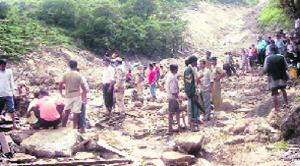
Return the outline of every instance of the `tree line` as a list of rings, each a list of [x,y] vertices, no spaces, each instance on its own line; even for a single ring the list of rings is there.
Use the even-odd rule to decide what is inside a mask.
[[[23,22],[24,19],[37,24],[37,20],[40,25],[50,27],[58,28],[65,35],[73,38],[76,43],[98,53],[102,53],[109,49],[117,51],[127,51],[133,53],[141,53],[150,56],[155,55],[171,55],[177,52],[184,44],[183,35],[186,29],[187,22],[182,20],[176,12],[184,6],[192,2],[192,0],[42,0],[12,0],[10,1],[4,1],[0,2],[0,18],[16,22]],[[28,29],[26,26],[22,28]]]

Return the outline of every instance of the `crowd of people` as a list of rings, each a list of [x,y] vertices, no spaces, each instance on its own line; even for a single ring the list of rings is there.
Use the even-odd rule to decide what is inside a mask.
[[[180,108],[180,104],[185,96],[179,96],[180,90],[179,85],[180,74],[178,74],[178,64],[171,64],[166,72],[163,66],[155,63],[152,63],[145,67],[140,63],[133,64],[133,70],[129,69],[127,71],[122,58],[120,58],[116,52],[112,56],[105,56],[103,60],[104,64],[104,68],[102,71],[102,84],[103,98],[106,109],[106,116],[110,116],[112,112],[119,112],[120,116],[125,117],[126,111],[124,104],[124,93],[127,88],[133,88],[125,84],[133,84],[137,94],[137,100],[144,103],[144,91],[146,87],[149,88],[152,103],[157,100],[156,92],[157,87],[164,87],[167,94],[169,105],[169,126],[168,128],[170,132],[177,132],[181,130],[180,117],[183,117],[183,121],[186,128],[184,114]],[[224,54],[224,62],[222,66],[218,65],[217,57],[212,57],[210,51],[206,51],[206,56],[200,59],[195,56],[190,56],[185,62],[186,68],[183,74],[184,89],[188,103],[187,111],[189,119],[189,128],[193,131],[199,131],[200,114],[203,114],[203,121],[209,121],[211,118],[211,111],[213,107],[216,113],[222,109],[221,84],[221,80],[225,77],[231,77],[233,73],[236,77],[240,77],[237,71],[241,67],[235,62],[231,51]],[[56,129],[61,122],[61,127],[66,127],[70,114],[73,113],[73,128],[79,128],[81,132],[85,132],[86,122],[85,115],[86,111],[87,95],[89,88],[86,78],[80,72],[76,61],[72,60],[69,63],[70,69],[65,72],[62,77],[59,84],[59,91],[61,96],[65,99],[64,102],[60,102],[50,96],[49,92],[44,89],[34,93],[35,98],[30,104],[27,113],[28,121],[34,129],[52,127]],[[286,88],[289,77],[289,69],[299,67],[298,52],[295,45],[296,41],[292,34],[288,39],[281,30],[276,36],[275,42],[270,36],[267,41],[259,37],[257,49],[253,43],[249,49],[242,49],[240,54],[242,75],[246,74],[250,68],[253,70],[260,67],[264,68],[261,74],[267,74],[270,89],[274,98],[274,107],[277,112],[280,108],[277,100],[278,90],[281,90],[284,99],[284,103],[283,107],[288,107]],[[18,129],[15,122],[16,117],[13,98],[14,88],[13,74],[11,70],[6,68],[7,60],[1,58],[0,63],[0,110],[3,110],[5,104],[12,118],[14,128]],[[173,129],[173,115],[176,115],[177,129]]]

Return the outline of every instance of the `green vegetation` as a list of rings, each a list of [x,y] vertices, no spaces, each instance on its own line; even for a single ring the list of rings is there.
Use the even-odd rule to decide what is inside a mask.
[[[287,142],[283,140],[281,140],[281,141],[275,144],[275,149],[276,151],[283,150],[289,147],[289,146],[288,142]]]
[[[46,44],[47,46],[70,45],[75,45],[89,49],[97,53],[103,53],[109,48],[113,50],[126,51],[133,53],[142,53],[150,56],[157,55],[170,55],[176,52],[184,43],[182,34],[185,30],[187,23],[177,16],[176,10],[188,5],[194,0],[12,0],[8,1],[0,2],[0,18],[2,18],[2,24],[0,24],[0,44],[1,48],[0,53],[8,55],[12,58],[16,58],[34,49],[40,44]]]
[[[234,3],[236,4],[251,5],[257,5],[259,2],[259,0],[209,0],[212,2],[219,2],[225,4],[230,4]]]
[[[272,26],[276,25],[281,29],[285,29],[291,27],[292,22],[291,21],[287,15],[286,16],[282,9],[283,8],[280,8],[278,1],[279,0],[272,0],[268,5],[264,7],[258,20],[258,26],[261,27],[268,26]]]

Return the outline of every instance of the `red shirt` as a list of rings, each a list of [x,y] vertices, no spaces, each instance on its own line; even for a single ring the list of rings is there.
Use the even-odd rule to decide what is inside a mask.
[[[152,70],[153,71],[150,71],[148,78],[149,85],[150,84],[152,84],[154,79],[156,78],[156,72]]]
[[[48,96],[43,96],[45,97],[41,98],[35,106],[36,108],[37,106],[40,110],[40,118],[41,118],[47,121],[52,121],[56,120],[60,118],[60,115],[56,108],[56,107],[59,103],[54,99]]]

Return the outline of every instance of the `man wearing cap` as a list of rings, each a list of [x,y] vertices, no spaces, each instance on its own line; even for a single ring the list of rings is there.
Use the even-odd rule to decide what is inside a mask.
[[[211,60],[212,68],[213,82],[214,80],[212,91],[212,100],[214,105],[215,111],[220,111],[222,106],[221,89],[221,85],[220,80],[227,75],[225,74],[227,73],[223,72],[221,68],[217,66],[217,59],[216,57],[212,57]]]
[[[8,113],[10,113],[12,120],[14,129],[18,129],[16,125],[15,117],[16,117],[14,106],[13,96],[14,94],[14,83],[13,74],[11,70],[6,68],[7,62],[7,60],[5,59],[0,59],[0,115],[5,105],[7,105],[8,111]]]
[[[69,116],[71,112],[74,114],[73,121],[73,129],[77,128],[79,114],[81,113],[82,102],[87,103],[87,99],[86,96],[87,90],[84,84],[84,82],[82,76],[77,70],[77,61],[71,60],[69,63],[70,70],[66,71],[63,75],[62,79],[59,84],[59,91],[62,97],[65,98],[65,104],[64,113],[62,117],[62,127],[66,127],[68,119]],[[83,99],[82,100],[81,90],[80,92],[81,88],[84,94],[85,94]],[[63,93],[63,86],[65,83],[65,96]]]
[[[288,77],[286,73],[287,67],[287,63],[283,55],[277,54],[277,48],[273,45],[271,45],[270,48],[271,53],[270,55],[266,57],[264,65],[264,72],[262,73],[267,73],[268,75],[269,88],[270,88],[273,97],[275,110],[277,111],[279,110],[277,97],[279,93],[278,94],[278,90],[281,90],[284,100],[285,105],[282,107],[284,107],[288,106],[288,102],[286,90],[285,90],[287,83]]]
[[[118,110],[123,117],[125,115],[124,98],[125,85],[126,77],[125,69],[123,65],[122,64],[122,60],[119,56],[117,59],[116,57],[116,61],[115,63],[117,67],[116,66],[115,73],[115,78],[116,78],[114,90],[116,99],[116,105],[118,108]]]
[[[209,51],[207,51],[206,54],[206,62],[205,60],[206,64],[205,62],[205,68],[209,69],[210,71],[211,69],[211,64],[210,60],[211,56],[211,52]]]
[[[104,61],[105,67],[102,72],[102,84],[103,84],[102,88],[103,92],[103,96],[105,103],[106,108],[108,112],[107,111],[107,115],[110,115],[111,113],[114,102],[113,99],[114,99],[113,97],[115,77],[115,71],[113,67],[111,65],[110,59],[108,58],[107,57]]]

